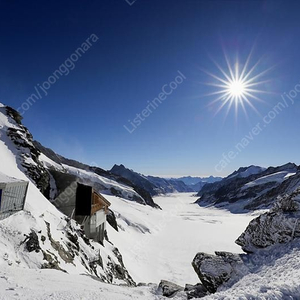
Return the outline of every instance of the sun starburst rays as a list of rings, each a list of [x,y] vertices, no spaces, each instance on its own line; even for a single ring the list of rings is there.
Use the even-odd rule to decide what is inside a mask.
[[[208,75],[215,80],[205,84],[215,88],[216,90],[206,95],[217,97],[209,104],[221,103],[217,109],[215,114],[219,113],[227,104],[226,117],[233,106],[237,115],[239,106],[241,107],[247,117],[247,106],[257,113],[260,114],[253,103],[255,101],[265,102],[259,97],[262,94],[269,94],[269,92],[264,89],[264,85],[271,81],[263,78],[272,68],[257,72],[258,67],[262,60],[263,59],[258,60],[255,64],[251,65],[251,60],[252,50],[242,67],[238,58],[236,60],[233,66],[225,52],[224,53],[226,69],[222,68],[221,65],[211,58],[214,64],[217,68],[220,74],[217,75],[211,72],[203,71]]]

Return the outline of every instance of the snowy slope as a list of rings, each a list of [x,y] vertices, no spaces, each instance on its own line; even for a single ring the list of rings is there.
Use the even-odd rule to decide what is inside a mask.
[[[227,179],[235,177],[247,177],[251,175],[255,175],[263,172],[264,170],[265,172],[265,168],[264,168],[257,166],[248,166],[250,167],[241,168],[235,172],[231,175],[227,177]]]
[[[77,176],[86,181],[84,182],[87,183],[97,183],[103,186],[108,190],[112,188],[114,188],[120,191],[123,198],[128,199],[133,199],[134,196],[141,198],[141,196],[130,187],[116,182],[112,180],[99,175],[93,172],[84,170],[66,165],[63,165],[64,169],[70,174],[76,175]],[[142,203],[146,204],[145,200],[141,199]]]
[[[250,214],[234,215],[227,211],[213,208],[203,208],[194,204],[194,198],[191,193],[179,193],[153,198],[163,209],[158,210],[140,205],[136,203],[113,197],[107,197],[112,204],[111,208],[115,213],[119,227],[119,233],[109,226],[108,233],[122,254],[124,262],[133,278],[137,282],[151,282],[158,283],[162,278],[182,285],[186,283],[196,284],[199,280],[191,265],[191,261],[198,251],[212,253],[217,249],[240,253],[242,249],[233,242],[243,231],[254,216]]]
[[[261,177],[244,185],[241,190],[242,190],[259,185],[265,184],[269,182],[272,182],[281,183],[286,179],[296,174],[296,172],[282,171],[280,172],[276,172],[276,173],[264,176]]]
[[[9,267],[1,267],[0,278],[0,300],[7,300],[15,299],[30,300],[90,300],[138,300],[142,299],[149,300],[167,299],[164,297],[156,295],[156,287],[145,287],[131,288],[107,284],[103,283],[84,275],[67,274],[53,270],[31,270],[23,268]],[[179,298],[176,297],[172,299],[185,299],[187,298]]]
[[[78,225],[74,221],[69,222],[41,193],[33,181],[25,175],[26,169],[22,164],[39,167],[41,161],[46,168],[55,168],[60,171],[78,175],[84,180],[111,187],[117,187],[124,192],[123,196],[129,198],[135,191],[130,187],[90,171],[64,164],[59,164],[46,156],[40,155],[40,161],[33,160],[31,151],[16,146],[7,135],[8,127],[12,128],[26,140],[27,136],[9,116],[0,113],[0,171],[9,176],[30,181],[25,210],[14,215],[0,222],[0,299],[149,299],[163,299],[155,285],[133,288],[109,285],[102,282],[134,285],[130,275],[137,281],[158,283],[163,278],[183,285],[187,283],[195,284],[200,281],[191,266],[192,259],[198,251],[212,253],[217,250],[241,253],[241,249],[233,242],[243,231],[255,214],[232,214],[228,211],[211,207],[203,207],[193,204],[194,200],[191,194],[178,194],[156,197],[155,201],[164,209],[160,210],[119,197],[107,196],[116,215],[118,224],[118,232],[108,225],[108,235],[111,242],[104,241],[104,247],[97,243],[86,241]],[[296,239],[289,244],[276,246],[269,252],[260,252],[254,262],[251,274],[245,273],[243,278],[232,286],[224,286],[215,294],[206,299],[294,299],[300,299],[299,275],[300,263],[300,241]],[[259,177],[260,173],[249,175],[254,177],[243,185],[250,183],[249,189],[274,181],[277,185],[276,192],[279,187],[285,191],[293,191],[300,183],[299,173],[292,164],[291,167],[273,168],[269,173]],[[40,246],[30,253],[27,247],[28,238],[33,231],[36,235]],[[183,293],[172,299],[186,299]],[[39,268],[54,268],[66,271],[46,270]],[[115,245],[123,256],[123,263],[121,261]],[[0,105],[0,112],[4,111],[4,106]],[[99,261],[99,250],[102,262]],[[97,263],[90,262],[98,259]]]
[[[36,186],[30,181],[24,210],[0,222],[0,265],[7,265],[16,267],[41,268],[54,268],[63,270],[69,273],[80,274],[93,274],[101,277],[104,282],[127,283],[131,280],[125,268],[124,280],[120,280],[114,273],[115,266],[121,265],[115,253],[115,248],[111,243],[105,242],[105,248],[97,243],[88,243],[83,239],[82,232],[77,224],[73,221],[67,222],[66,218],[44,197]],[[10,117],[0,113],[0,168],[1,172],[9,176],[29,181],[25,174],[18,167],[19,165],[17,160],[21,159],[19,151],[10,140],[7,136],[7,128],[15,126]],[[39,245],[35,251],[30,252],[26,250],[26,239],[33,231],[37,236]],[[94,260],[98,256],[100,250],[103,267],[99,264],[90,265],[90,260]]]
[[[300,242],[298,238],[294,241],[287,245],[280,245],[266,253],[257,256],[253,267],[255,268],[254,272],[247,274],[231,287],[227,289],[226,286],[216,294],[208,296],[202,299],[230,300],[239,299],[275,299],[300,299],[300,284],[299,280],[300,276]]]
[[[275,201],[276,197],[289,192],[289,183],[293,182],[295,177],[300,173],[300,169],[295,164],[290,163],[277,167],[270,167],[266,169],[254,166],[243,168],[241,168],[222,180],[214,183],[205,185],[197,195],[201,197],[196,201],[200,206],[211,205],[221,207],[225,207],[233,212],[238,212],[240,213],[260,209],[269,209]]]
[[[121,196],[126,199],[132,199],[135,197],[140,199],[140,202],[146,204],[145,200],[131,187],[124,184],[119,183],[114,180],[107,178],[89,170],[84,170],[80,168],[75,167],[64,164],[59,164],[48,157],[45,154],[41,153],[39,159],[46,168],[49,169],[51,168],[59,171],[74,175],[80,178],[83,183],[90,184],[92,185],[96,183],[102,187],[102,192],[108,193],[113,188],[118,191],[119,191]]]

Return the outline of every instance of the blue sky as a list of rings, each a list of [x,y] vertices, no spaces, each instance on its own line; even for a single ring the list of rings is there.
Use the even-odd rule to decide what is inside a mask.
[[[37,86],[43,84],[93,33],[99,38],[74,64],[68,75],[63,75],[24,114],[24,123],[39,142],[65,156],[107,169],[121,163],[141,173],[165,176],[196,175],[227,175],[239,167],[253,164],[265,166],[283,164],[290,161],[300,164],[299,149],[299,119],[300,107],[298,94],[269,123],[265,124],[263,118],[282,100],[281,94],[291,92],[300,81],[300,20],[298,15],[300,8],[298,1],[248,1],[138,0],[131,6],[124,0],[102,0],[98,1],[28,1],[1,1],[0,8],[0,78],[1,82],[0,101],[17,109],[34,93]],[[222,67],[226,67],[223,48],[232,62],[238,56],[242,65],[254,45],[251,65],[261,58],[255,74],[274,66],[263,78],[272,80],[259,88],[270,93],[260,95],[264,102],[251,99],[260,115],[246,105],[248,119],[240,108],[236,118],[234,109],[230,110],[226,118],[226,107],[215,116],[219,103],[209,105],[216,97],[203,95],[217,90],[202,83],[213,81],[202,69],[220,75],[219,71],[210,58],[214,58]],[[179,70],[186,78],[131,134],[124,128],[155,98],[161,93],[163,86],[175,80]],[[248,144],[233,158],[226,157],[230,151],[236,152],[236,145],[248,135]],[[258,122],[262,128],[258,135],[249,134]]]

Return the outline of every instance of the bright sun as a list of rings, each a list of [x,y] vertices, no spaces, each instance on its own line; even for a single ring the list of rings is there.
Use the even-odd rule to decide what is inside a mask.
[[[246,90],[246,89],[243,83],[239,80],[236,80],[232,82],[228,85],[228,92],[229,92],[231,96],[237,98],[234,100],[237,100],[243,96],[241,95],[245,95],[244,94]]]
[[[258,112],[252,102],[256,100],[262,101],[257,94],[270,93],[258,88],[258,86],[262,86],[271,80],[260,80],[271,68],[258,73],[255,72],[260,62],[260,61],[251,66],[250,65],[251,52],[242,68],[238,58],[233,66],[224,52],[225,58],[225,62],[227,67],[227,71],[222,68],[218,63],[213,60],[214,63],[222,75],[220,76],[214,74],[206,71],[204,71],[216,81],[214,82],[206,84],[218,88],[218,90],[207,95],[216,95],[217,97],[211,104],[218,102],[220,103],[220,105],[216,112],[216,114],[226,105],[228,105],[227,114],[234,104],[235,108],[236,114],[240,105],[247,116],[245,104],[251,107],[254,111]]]

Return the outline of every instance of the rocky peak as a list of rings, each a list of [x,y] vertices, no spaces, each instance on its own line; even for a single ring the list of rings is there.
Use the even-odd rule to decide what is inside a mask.
[[[35,184],[46,197],[49,193],[49,187],[50,177],[48,172],[39,160],[40,151],[36,148],[33,142],[33,138],[31,134],[27,128],[21,123],[22,117],[17,111],[10,107],[6,106],[0,108],[0,112],[1,112],[8,116],[9,122],[8,127],[4,129],[6,135],[10,139],[11,143],[8,143],[8,146],[13,153],[17,152],[16,154],[19,167]]]

